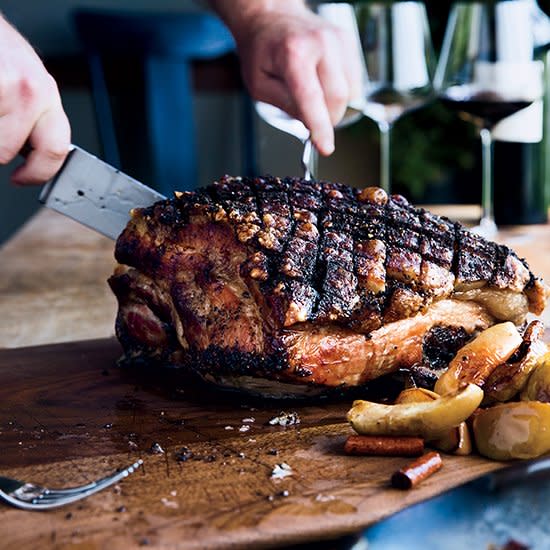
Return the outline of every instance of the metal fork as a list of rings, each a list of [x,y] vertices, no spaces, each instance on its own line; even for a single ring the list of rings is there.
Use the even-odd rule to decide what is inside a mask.
[[[0,477],[0,500],[19,508],[27,510],[46,510],[65,505],[83,499],[114,484],[132,473],[144,463],[141,459],[122,470],[82,486],[62,489],[53,489],[5,477]]]

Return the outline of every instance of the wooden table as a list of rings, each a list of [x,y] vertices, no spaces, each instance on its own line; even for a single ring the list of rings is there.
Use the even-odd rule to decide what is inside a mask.
[[[44,209],[37,213],[19,232],[0,249],[0,349],[114,336],[113,321],[116,310],[116,302],[106,282],[114,267],[113,241],[55,212]]]
[[[280,411],[281,403],[256,402],[214,391],[166,374],[152,379],[148,373],[127,373],[114,366],[121,349],[112,336],[116,304],[105,282],[113,269],[112,242],[57,214],[41,210],[15,237],[0,249],[0,349],[0,386],[0,472],[27,480],[65,485],[90,479],[143,457],[146,467],[114,488],[57,511],[38,515],[0,506],[0,547],[131,548],[146,544],[155,548],[256,548],[330,538],[355,531],[389,514],[501,466],[478,457],[446,457],[443,470],[415,490],[405,494],[388,488],[389,475],[407,459],[350,457],[342,454],[342,442],[351,431],[343,419],[350,403],[340,402],[283,405],[298,411],[302,424],[286,428],[268,426],[266,422]],[[499,237],[528,259],[534,271],[550,280],[550,225],[508,229]],[[283,462],[290,464],[294,475],[281,481],[270,477],[275,464]],[[151,454],[151,447],[156,442],[166,451],[162,454]]]

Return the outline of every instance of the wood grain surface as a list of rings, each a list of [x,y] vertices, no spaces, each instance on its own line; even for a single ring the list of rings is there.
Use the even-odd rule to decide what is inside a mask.
[[[42,514],[23,512],[0,505],[0,548],[130,548],[146,545],[159,548],[259,548],[328,538],[355,531],[387,515],[500,466],[477,457],[445,457],[443,470],[409,493],[389,489],[389,476],[408,459],[351,457],[343,455],[342,443],[351,430],[343,420],[350,401],[287,404],[249,401],[239,395],[223,393],[168,373],[152,377],[146,373],[121,371],[115,364],[121,349],[112,337],[116,304],[105,282],[113,267],[113,242],[55,213],[43,210],[0,250],[0,349],[0,397],[0,472],[27,480],[65,486],[90,480],[142,457],[146,466],[115,487],[66,508]],[[528,259],[534,272],[550,281],[550,225],[513,228],[502,232],[498,237]],[[265,424],[283,408],[299,412],[301,424],[285,428]],[[283,479],[271,479],[273,468],[282,461],[290,465],[294,475]],[[155,455],[150,447],[156,442],[166,451]]]
[[[115,266],[113,241],[55,212],[43,209],[34,217],[10,240],[0,248],[0,347],[17,347],[106,337],[114,335],[114,318],[116,310],[116,301],[106,283]]]
[[[240,395],[218,391],[167,373],[152,377],[145,373],[123,371],[114,365],[121,349],[113,339],[0,351],[0,427],[2,446],[0,469],[3,475],[56,486],[67,486],[91,480],[142,457],[145,466],[116,486],[73,505],[45,513],[30,513],[0,505],[0,548],[93,548],[124,549],[145,545],[156,548],[258,548],[330,538],[358,530],[387,515],[500,466],[478,457],[444,457],[444,469],[409,493],[389,488],[390,475],[411,459],[401,458],[344,456],[343,442],[352,432],[344,419],[350,401],[301,404],[248,400]],[[297,412],[302,422],[294,427],[269,426],[268,421],[283,410]],[[282,462],[291,466],[292,475],[283,479],[272,479],[273,468]],[[156,454],[150,449],[157,442],[165,453]]]

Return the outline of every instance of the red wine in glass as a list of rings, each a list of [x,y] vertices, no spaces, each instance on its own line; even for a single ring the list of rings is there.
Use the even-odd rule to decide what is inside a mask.
[[[493,92],[482,91],[469,94],[460,95],[453,92],[452,87],[440,97],[443,104],[450,109],[464,114],[466,118],[470,118],[480,126],[490,129],[496,124],[505,118],[527,107],[533,103],[534,99],[506,99]]]
[[[474,122],[479,130],[482,146],[482,191],[481,196],[482,214],[479,224],[472,229],[487,237],[493,238],[497,230],[493,213],[493,142],[492,131],[495,124],[528,107],[537,100],[541,99],[543,92],[543,73],[541,64],[535,59],[535,40],[533,26],[533,1],[517,0],[502,1],[470,0],[455,2],[452,7],[434,81],[434,86],[439,96],[448,107],[459,112],[461,116]]]

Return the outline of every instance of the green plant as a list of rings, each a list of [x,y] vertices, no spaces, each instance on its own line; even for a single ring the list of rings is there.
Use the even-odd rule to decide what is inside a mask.
[[[442,191],[441,187],[452,185],[453,181],[473,169],[475,162],[475,151],[474,142],[476,135],[474,127],[459,120],[455,113],[451,112],[438,102],[405,117],[395,126],[393,144],[394,166],[394,186],[396,190],[403,188],[416,200],[430,200],[429,189]]]

